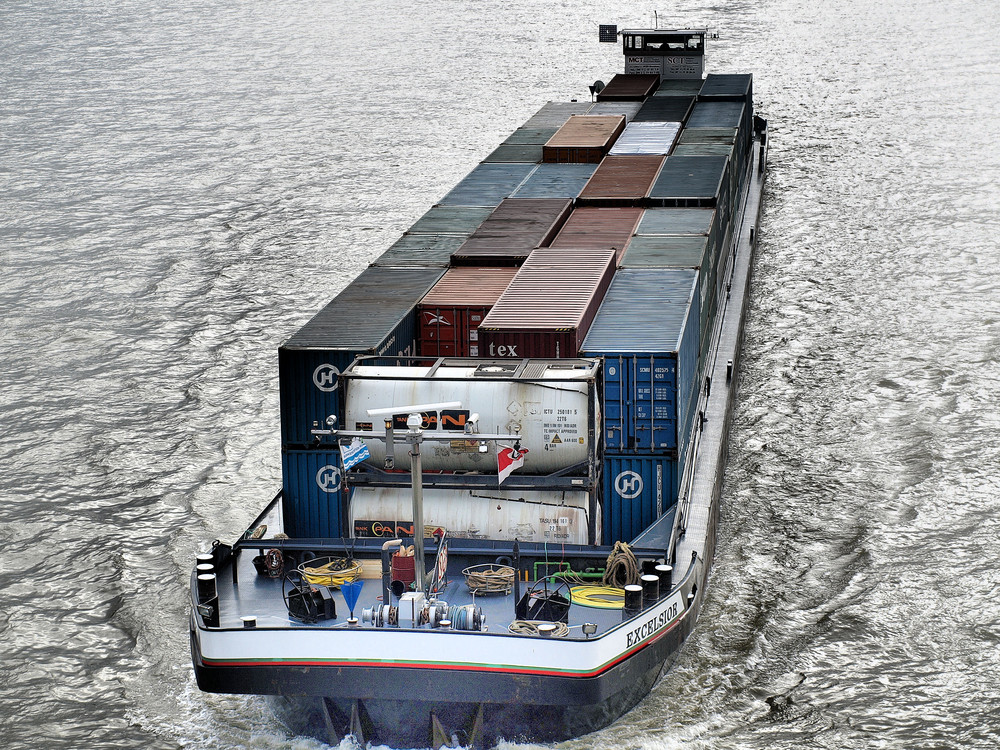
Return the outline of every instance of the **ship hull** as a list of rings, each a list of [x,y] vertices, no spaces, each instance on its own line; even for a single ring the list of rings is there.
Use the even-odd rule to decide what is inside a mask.
[[[647,696],[663,672],[669,668],[695,624],[703,595],[696,592],[683,615],[637,650],[594,676],[576,677],[505,672],[479,672],[456,668],[439,668],[244,665],[210,666],[201,656],[194,632],[190,643],[198,686],[204,691],[269,695],[276,715],[292,732],[335,743],[349,734],[363,733],[365,741],[400,747],[422,747],[432,743],[433,719],[464,745],[475,737],[475,746],[493,746],[500,741],[557,742],[586,734],[613,723]],[[361,724],[351,725],[352,715],[359,715]],[[481,716],[480,725],[473,731],[477,716]]]

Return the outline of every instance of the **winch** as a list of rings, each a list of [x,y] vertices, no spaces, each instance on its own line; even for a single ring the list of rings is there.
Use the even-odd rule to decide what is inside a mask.
[[[447,602],[442,600],[426,600],[421,592],[408,592],[401,597],[398,606],[388,605],[376,606],[362,609],[361,621],[377,628],[388,627],[417,628],[428,625],[432,628],[448,628],[467,631],[483,631],[486,625],[486,617],[481,608],[472,604],[461,606],[449,606]]]

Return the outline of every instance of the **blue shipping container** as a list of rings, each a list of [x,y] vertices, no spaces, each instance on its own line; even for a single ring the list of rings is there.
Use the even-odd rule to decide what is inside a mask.
[[[670,509],[677,501],[679,470],[678,459],[662,456],[606,455],[603,467],[603,544],[611,544],[617,541],[630,542],[662,514]]]
[[[746,108],[744,103],[739,101],[700,101],[694,106],[687,123],[687,128],[738,128],[742,127],[746,118]]]
[[[405,268],[435,267],[448,268],[452,254],[466,241],[467,235],[406,234],[381,255],[372,262],[371,266],[382,267]]]
[[[279,386],[282,444],[286,447],[314,445],[315,441],[311,431],[316,421],[322,429],[328,416],[339,415],[338,375],[359,355],[416,356],[416,305],[444,274],[445,268],[414,268],[410,269],[369,267],[279,349]]]
[[[494,208],[513,193],[536,167],[536,163],[481,163],[439,201],[441,206],[489,207]]]
[[[703,156],[668,156],[647,197],[647,204],[652,207],[706,207],[725,206],[729,196],[730,166],[729,160],[725,155]]]
[[[343,478],[343,468],[339,452],[335,450],[282,450],[283,497],[282,504],[285,531],[291,538],[335,538],[347,535],[342,519],[347,499]]]
[[[650,453],[663,454],[680,450],[681,461],[686,457],[686,435],[690,428],[697,397],[700,317],[697,270],[677,268],[622,268],[617,273],[592,324],[581,351],[583,356],[604,358],[604,436],[606,451],[618,453]]]
[[[752,89],[752,74],[708,74],[705,78],[699,93],[699,100],[703,99],[737,101],[752,103],[753,96]]]
[[[515,198],[565,198],[576,199],[599,164],[540,164],[511,196]]]

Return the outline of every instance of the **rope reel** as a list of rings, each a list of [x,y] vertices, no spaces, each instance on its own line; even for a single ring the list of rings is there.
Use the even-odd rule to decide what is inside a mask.
[[[452,628],[456,630],[475,631],[481,631],[485,628],[486,622],[486,617],[481,608],[472,604],[459,606],[450,606],[447,619],[451,621]]]
[[[362,609],[362,621],[370,623],[377,628],[389,626],[394,627],[398,627],[398,607],[389,605],[384,605]]]

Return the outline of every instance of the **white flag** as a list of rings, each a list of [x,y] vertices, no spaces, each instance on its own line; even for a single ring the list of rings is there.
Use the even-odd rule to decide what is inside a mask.
[[[497,455],[499,483],[500,484],[516,469],[521,468],[524,464],[524,457],[529,450],[522,448],[518,450],[510,446],[498,445],[498,457]]]

